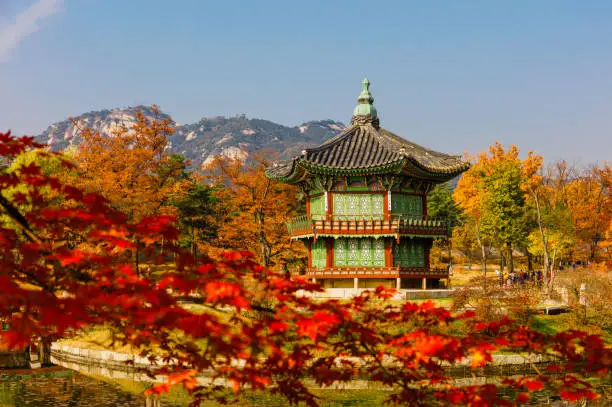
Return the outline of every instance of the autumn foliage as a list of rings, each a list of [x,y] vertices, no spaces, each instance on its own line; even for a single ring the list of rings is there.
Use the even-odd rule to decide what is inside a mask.
[[[284,223],[296,214],[298,208],[297,191],[295,187],[268,178],[265,173],[265,169],[270,166],[270,161],[262,151],[251,156],[247,162],[219,156],[205,168],[205,179],[215,187],[215,195],[221,203],[218,209],[219,234],[218,247],[227,250],[250,250],[264,266],[280,268],[303,264],[306,255],[303,243],[290,240]]]
[[[427,302],[422,304],[385,302],[394,291],[380,288],[347,302],[315,302],[305,293],[322,290],[320,286],[301,279],[289,279],[258,264],[248,252],[227,252],[221,260],[198,259],[174,246],[178,236],[174,218],[164,215],[128,216],[99,194],[89,193],[42,172],[33,162],[14,172],[0,172],[0,192],[23,182],[28,188],[9,198],[0,193],[0,207],[12,225],[0,224],[0,318],[10,324],[11,330],[2,332],[2,340],[15,347],[38,337],[61,337],[85,326],[104,324],[114,330],[118,342],[132,344],[152,360],[167,362],[155,371],[171,375],[168,383],[154,387],[150,392],[160,392],[175,384],[183,385],[194,396],[194,403],[208,398],[228,402],[227,384],[238,394],[245,388],[281,394],[293,403],[318,404],[306,383],[311,380],[323,387],[361,377],[390,388],[389,399],[396,404],[429,406],[442,405],[502,406],[525,402],[536,392],[546,387],[567,399],[598,397],[581,375],[608,375],[612,354],[599,337],[575,331],[546,336],[506,319],[489,322],[478,321],[470,311],[456,314]],[[474,370],[487,365],[498,350],[558,357],[558,367],[527,377],[508,378],[495,385],[456,386],[445,369],[468,357]],[[165,252],[175,252],[175,269],[156,282],[137,274],[130,256],[136,240],[157,263],[165,260]],[[0,135],[0,155],[9,161],[35,144],[31,138],[16,138],[5,132]],[[267,308],[253,303],[248,281],[256,281],[258,289],[263,289],[270,304]],[[205,305],[210,312],[197,313],[180,306],[178,298],[192,297]],[[205,386],[196,380],[197,373],[208,371],[216,381]],[[40,192],[43,187],[55,191],[54,200]],[[76,171],[73,163],[62,161],[67,171]],[[88,245],[72,245],[74,235]],[[467,326],[468,330],[454,331],[455,324]],[[249,317],[247,313],[259,313],[262,318]]]
[[[543,157],[530,151],[523,160],[516,145],[505,147],[497,142],[486,151],[470,158],[473,166],[461,176],[453,196],[463,213],[461,229],[457,235],[460,239],[471,235],[480,249],[483,271],[492,246],[500,253],[502,264],[513,270],[513,253],[520,252],[527,257],[530,270],[533,257],[541,258],[545,284],[549,290],[561,259],[571,262],[587,262],[605,261],[610,266],[612,262],[605,248],[609,243],[610,228],[612,224],[612,169],[608,163],[581,170],[561,161],[545,165]],[[460,244],[468,247],[472,245]]]

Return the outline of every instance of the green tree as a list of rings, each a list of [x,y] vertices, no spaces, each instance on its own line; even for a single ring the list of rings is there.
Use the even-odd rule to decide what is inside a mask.
[[[449,230],[448,231],[449,236],[451,236],[453,228],[460,222],[460,210],[453,197],[453,191],[448,182],[438,185],[428,194],[427,201],[427,212],[429,216],[437,217],[445,219],[448,223]],[[444,242],[448,251],[449,265],[452,265],[452,239],[446,239]]]
[[[504,256],[510,272],[514,271],[513,254],[513,249],[524,245],[527,234],[525,218],[526,214],[525,200],[521,187],[521,172],[520,161],[513,151],[512,146],[506,155],[511,155],[508,159],[500,161],[490,168],[490,172],[485,176],[483,185],[486,198],[483,215],[483,231],[496,245]]]
[[[172,203],[178,210],[178,215],[179,229],[181,233],[179,240],[181,247],[189,247],[193,256],[197,258],[198,252],[198,247],[205,242],[209,242],[217,236],[218,230],[218,222],[215,220],[216,208],[219,202],[214,193],[213,189],[206,185],[201,184],[197,182],[192,182],[186,191],[175,198]]]

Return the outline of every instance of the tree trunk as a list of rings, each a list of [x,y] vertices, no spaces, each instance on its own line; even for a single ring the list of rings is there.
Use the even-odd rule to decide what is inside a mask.
[[[500,255],[500,272],[503,273],[505,269],[506,263],[506,259],[505,254],[503,250],[501,250],[499,251]]]
[[[508,269],[509,273],[510,273],[514,272],[513,255],[513,249],[511,245],[509,245],[507,246],[508,264]]]
[[[549,297],[552,290],[553,282],[555,277],[554,266],[557,251],[556,247],[553,251],[552,256],[552,260],[549,265],[549,269],[545,269],[545,273],[547,276],[546,293]],[[549,272],[550,274],[550,278],[548,278],[548,277]]]
[[[549,293],[549,286],[548,271],[550,270],[549,257],[548,236],[542,224],[540,204],[538,194],[532,191],[532,196],[533,196],[536,207],[537,222],[541,240],[543,251],[543,277],[544,285],[547,290],[547,296]]]
[[[528,266],[528,271],[533,271],[533,257],[531,253],[526,249],[525,248],[527,258]]]

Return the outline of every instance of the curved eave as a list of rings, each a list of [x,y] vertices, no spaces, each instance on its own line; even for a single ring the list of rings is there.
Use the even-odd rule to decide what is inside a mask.
[[[298,159],[297,158],[289,162],[281,163],[280,167],[269,167],[266,171],[266,176],[271,179],[277,180],[284,183],[293,184],[297,183],[301,181],[306,177],[307,173],[306,169],[297,163]]]
[[[328,175],[367,175],[391,173],[400,173],[406,161],[405,159],[397,160],[383,165],[377,166],[358,168],[341,168],[318,165],[302,159],[296,159],[298,166],[303,167],[311,173],[314,173]]]
[[[403,170],[407,172],[411,175],[426,179],[436,180],[440,182],[445,182],[459,175],[470,168],[470,164],[466,162],[461,162],[461,163],[451,167],[437,168],[431,168],[424,165],[415,158],[410,156],[408,156]]]

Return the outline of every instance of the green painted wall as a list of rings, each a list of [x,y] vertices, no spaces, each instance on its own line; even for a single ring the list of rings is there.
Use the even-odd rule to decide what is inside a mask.
[[[320,219],[324,218],[325,212],[325,196],[322,195],[320,196],[310,198],[310,215],[315,219]]]
[[[398,244],[394,244],[393,252],[394,264],[395,266],[399,265],[402,267],[425,267],[425,245],[423,241],[419,239],[404,239]]]
[[[326,267],[326,239],[318,239],[312,246],[312,267],[322,268]]]
[[[391,198],[392,208],[392,214],[423,214],[422,201],[422,196],[392,194]]]
[[[352,266],[371,267],[385,267],[385,244],[383,239],[363,238],[339,238],[334,240],[334,265],[340,267]]]
[[[357,217],[363,217],[377,219],[382,219],[384,212],[384,198],[382,194],[333,194],[333,214],[340,219],[354,219]]]

